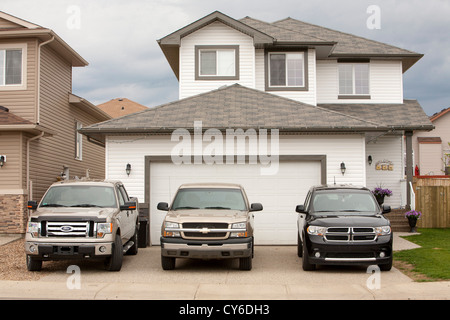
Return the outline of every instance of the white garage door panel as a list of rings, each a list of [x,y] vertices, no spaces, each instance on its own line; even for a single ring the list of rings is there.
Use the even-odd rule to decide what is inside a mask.
[[[153,246],[159,244],[161,226],[165,213],[156,209],[158,202],[171,202],[176,191],[181,184],[199,182],[217,182],[238,183],[243,186],[251,203],[259,202],[263,204],[264,210],[260,212],[255,212],[255,244],[296,244],[296,228],[297,215],[295,211],[295,206],[302,203],[310,186],[320,184],[321,165],[319,161],[304,161],[300,162],[280,162],[277,174],[269,176],[260,175],[260,165],[239,164],[227,165],[175,165],[171,163],[150,163],[150,190],[151,242]]]

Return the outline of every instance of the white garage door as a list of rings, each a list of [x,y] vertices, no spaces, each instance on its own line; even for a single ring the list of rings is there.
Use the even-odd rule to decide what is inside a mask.
[[[277,245],[282,244],[297,244],[296,231],[297,214],[295,210],[295,205],[303,203],[310,186],[320,184],[321,163],[317,161],[299,161],[297,162],[280,162],[278,173],[274,175],[260,175],[260,164],[206,165],[176,165],[172,163],[165,163],[151,162],[150,167],[150,233],[152,245],[159,245],[160,239],[161,225],[166,212],[157,210],[156,207],[159,202],[171,202],[178,187],[185,183],[208,182],[218,182],[237,183],[243,186],[247,194],[250,203],[261,202],[265,210],[254,213],[255,221],[255,244]]]

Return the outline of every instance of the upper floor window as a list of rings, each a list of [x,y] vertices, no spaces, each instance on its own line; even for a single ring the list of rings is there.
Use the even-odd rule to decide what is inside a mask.
[[[306,51],[300,52],[270,52],[266,54],[266,64],[267,68],[266,85],[266,90],[307,90],[306,68]]]
[[[239,80],[239,46],[233,46],[224,45],[222,46],[195,46],[196,56],[196,75],[195,73],[196,80]]]
[[[0,90],[4,90],[25,89],[25,78],[24,80],[26,65],[25,66],[26,57],[26,44],[2,44],[0,47]]]
[[[339,98],[343,99],[350,98],[370,99],[369,80],[369,63],[338,63],[339,81]]]
[[[82,123],[78,122],[76,122],[75,129],[76,127],[75,138],[75,159],[78,160],[82,160],[82,134],[77,131],[82,128]]]

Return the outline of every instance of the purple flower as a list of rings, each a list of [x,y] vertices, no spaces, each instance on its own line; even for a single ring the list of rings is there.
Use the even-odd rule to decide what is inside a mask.
[[[422,215],[421,212],[413,210],[409,211],[405,213],[405,217],[411,219],[419,219],[421,216]]]
[[[376,196],[385,196],[390,197],[392,195],[392,191],[388,189],[384,189],[380,187],[378,187],[373,190],[372,189],[372,193]]]

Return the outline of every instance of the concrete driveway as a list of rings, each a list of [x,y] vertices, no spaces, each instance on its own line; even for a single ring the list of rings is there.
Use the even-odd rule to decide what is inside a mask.
[[[296,256],[296,246],[256,246],[252,271],[239,271],[237,260],[213,260],[209,261],[178,259],[176,269],[171,271],[163,271],[160,264],[160,247],[140,248],[137,256],[125,256],[122,271],[113,273],[104,271],[102,262],[88,261],[78,263],[76,271],[67,273],[67,268],[73,263],[61,264],[61,269],[36,281],[0,281],[0,298],[63,299],[179,299],[191,300],[196,299],[234,299],[256,300],[324,299],[448,299],[450,295],[450,282],[416,283],[395,268],[388,272],[373,273],[365,267],[358,267],[323,266],[312,272],[304,272],[301,267],[301,258]],[[409,242],[396,237],[394,241],[394,248],[414,246]]]

